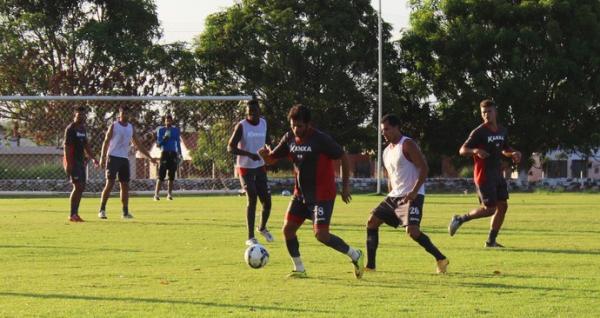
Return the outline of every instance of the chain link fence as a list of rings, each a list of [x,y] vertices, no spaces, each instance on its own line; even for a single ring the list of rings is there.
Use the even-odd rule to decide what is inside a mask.
[[[182,135],[181,139],[183,159],[178,169],[178,184],[180,189],[191,190],[226,190],[235,186],[233,156],[227,153],[227,142],[235,124],[245,116],[245,109],[239,102],[249,100],[252,96],[231,96],[159,97],[123,97],[119,96],[91,97],[72,96],[66,97],[44,97],[0,96],[0,192],[25,191],[70,191],[70,186],[63,168],[63,141],[65,128],[72,122],[75,108],[85,106],[88,111],[86,126],[89,142],[94,153],[99,157],[106,130],[117,117],[119,106],[126,105],[131,109],[131,119],[142,142],[154,157],[160,157],[160,150],[156,144],[156,129],[164,123],[163,116],[168,113],[173,114],[175,125],[181,129]],[[157,174],[157,167],[139,153],[133,146],[129,155],[133,190],[151,190]],[[87,191],[100,191],[104,181],[104,168],[95,168],[90,162],[88,166],[88,182]]]

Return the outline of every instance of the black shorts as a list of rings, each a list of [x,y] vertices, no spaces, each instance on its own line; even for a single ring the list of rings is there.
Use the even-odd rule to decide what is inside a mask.
[[[86,183],[87,176],[86,171],[86,166],[84,162],[75,162],[73,165],[70,177],[71,182],[74,183],[82,183],[82,184]]]
[[[130,171],[129,160],[126,158],[117,157],[113,156],[109,156],[108,158],[106,170],[106,178],[109,180],[114,180],[118,177],[119,182],[128,182],[130,179]]]
[[[173,151],[163,151],[161,154],[158,177],[160,181],[164,181],[168,171],[168,179],[172,181],[175,179],[175,175],[178,165],[178,153]]]
[[[248,196],[252,195],[256,195],[263,200],[267,197],[271,195],[270,187],[268,185],[268,181],[265,167],[251,168],[238,168],[240,178],[240,182],[241,186],[246,192]]]
[[[405,227],[408,225],[415,225],[419,226],[422,218],[424,199],[424,195],[419,194],[415,199],[408,204],[399,205],[404,197],[388,197],[375,208],[372,212],[372,214],[383,221],[387,224],[395,228],[401,225]]]
[[[323,228],[328,228],[332,217],[334,202],[334,200],[311,203],[305,203],[302,198],[294,196],[289,204],[286,216],[286,221],[291,221],[298,224],[302,224],[307,218],[312,220],[314,229]]]
[[[477,185],[477,191],[480,203],[488,207],[492,207],[496,206],[498,201],[507,201],[509,197],[507,186],[507,184],[504,178],[500,178],[494,182],[487,182],[481,185]]]

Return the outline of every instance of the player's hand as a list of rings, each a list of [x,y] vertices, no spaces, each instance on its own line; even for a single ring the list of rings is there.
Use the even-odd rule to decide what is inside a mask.
[[[262,157],[257,154],[253,154],[251,153],[247,155],[249,156],[248,157],[255,161],[259,161],[261,158]]]
[[[350,202],[352,198],[350,192],[349,186],[348,185],[344,185],[342,189],[341,195],[343,202],[347,203],[346,204],[350,203]]]
[[[486,151],[482,149],[477,148],[474,150],[474,154],[478,156],[478,157],[482,159],[487,159],[485,158],[489,157],[489,153]]]
[[[518,151],[514,151],[513,153],[512,151],[511,157],[514,163],[517,164],[521,161],[521,153]]]
[[[407,204],[416,199],[418,192],[412,191],[411,191],[400,201],[400,205],[402,205]]]
[[[267,165],[271,165],[275,164],[277,160],[271,157],[271,153],[272,151],[268,145],[265,145],[265,146],[258,150],[258,154],[264,161]]]
[[[92,161],[93,163],[95,168],[98,168],[100,165],[99,161],[97,159],[93,158],[92,157]]]

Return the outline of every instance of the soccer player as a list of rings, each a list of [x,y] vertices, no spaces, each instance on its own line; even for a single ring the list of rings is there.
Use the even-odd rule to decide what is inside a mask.
[[[474,157],[474,180],[477,190],[481,206],[461,216],[454,215],[448,227],[449,234],[453,236],[462,224],[474,219],[492,216],[491,227],[485,247],[492,248],[502,248],[503,246],[497,242],[496,238],[503,223],[508,206],[507,201],[509,197],[506,182],[501,171],[501,156],[508,157],[516,164],[521,161],[521,153],[509,146],[507,130],[497,123],[497,109],[495,103],[488,98],[480,102],[480,109],[483,123],[472,131],[468,138],[459,150],[460,155]]]
[[[167,114],[164,119],[165,126],[159,127],[157,130],[157,144],[161,149],[161,155],[159,167],[159,174],[156,185],[154,199],[156,201],[160,200],[159,193],[163,182],[168,172],[167,195],[167,200],[173,200],[172,193],[175,176],[179,161],[182,157],[182,153],[180,139],[180,131],[178,127],[173,126],[173,115]]]
[[[86,166],[87,164],[85,156],[92,159],[93,163],[98,167],[98,161],[96,160],[88,141],[85,125],[86,117],[86,111],[85,107],[81,106],[75,109],[73,122],[66,127],[64,135],[64,165],[65,171],[70,178],[73,188],[70,197],[70,216],[69,221],[74,222],[83,222],[84,220],[79,216],[78,211],[82,195],[85,189],[86,181]]]
[[[103,144],[101,154],[100,165],[106,167],[106,183],[101,196],[101,206],[98,215],[100,219],[106,219],[106,204],[117,177],[120,184],[120,196],[122,204],[122,217],[125,219],[130,219],[134,217],[128,210],[130,170],[128,158],[132,142],[141,153],[152,162],[157,163],[156,159],[151,157],[147,150],[142,145],[133,125],[128,120],[129,112],[129,108],[125,106],[120,106],[119,111],[119,118],[111,124],[107,130]]]
[[[296,178],[295,183],[294,194],[288,207],[283,228],[283,233],[286,240],[286,245],[294,265],[294,269],[287,277],[300,278],[308,277],[300,256],[298,239],[296,234],[305,219],[311,219],[314,233],[318,241],[340,252],[349,256],[354,266],[354,274],[356,278],[361,278],[364,270],[364,257],[361,250],[352,248],[340,238],[329,231],[329,227],[336,195],[336,187],[333,160],[340,160],[342,168],[342,189],[341,196],[344,203],[349,203],[351,199],[349,184],[349,160],[342,147],[338,144],[328,135],[311,126],[311,112],[305,105],[293,105],[288,114],[291,131],[285,134],[276,148],[271,151],[265,148],[261,149],[259,153],[265,160],[267,164],[273,164],[278,158],[289,157],[293,161]]]
[[[437,273],[446,273],[449,260],[440,252],[427,235],[420,230],[420,223],[422,218],[425,193],[424,183],[428,173],[428,166],[425,158],[417,144],[411,139],[402,134],[400,128],[400,120],[396,115],[388,114],[382,118],[382,133],[388,144],[383,153],[383,162],[388,174],[389,192],[385,200],[378,205],[373,211],[367,222],[367,260],[366,271],[374,271],[376,267],[376,253],[378,246],[378,231],[381,224],[385,223],[396,228],[401,225],[406,228],[406,233],[436,259]]]
[[[267,127],[266,119],[260,117],[260,108],[257,100],[254,99],[247,102],[246,107],[246,118],[237,124],[228,143],[228,151],[236,156],[236,165],[239,174],[241,186],[246,191],[247,201],[246,216],[248,235],[246,245],[250,245],[258,243],[257,239],[255,238],[254,231],[257,197],[259,198],[262,206],[261,222],[257,230],[260,234],[264,236],[267,242],[273,242],[273,237],[266,227],[271,211],[271,193],[268,184],[267,176],[264,161],[258,154],[258,150],[264,147],[268,140]]]

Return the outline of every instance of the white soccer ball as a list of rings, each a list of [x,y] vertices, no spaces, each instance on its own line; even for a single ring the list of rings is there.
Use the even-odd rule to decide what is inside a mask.
[[[246,263],[251,267],[257,269],[264,267],[268,263],[269,257],[269,253],[263,245],[259,244],[253,244],[247,248],[244,255]]]
[[[292,193],[288,190],[283,190],[281,194],[283,196],[290,196],[291,194]]]

